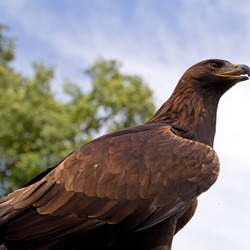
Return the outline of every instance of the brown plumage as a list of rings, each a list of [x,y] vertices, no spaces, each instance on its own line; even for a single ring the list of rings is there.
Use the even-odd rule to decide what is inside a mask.
[[[185,72],[169,99],[146,124],[121,130],[101,137],[88,143],[70,154],[65,159],[49,168],[31,181],[28,185],[10,194],[0,202],[0,244],[9,249],[114,249],[125,250],[142,249],[146,250],[153,249],[164,250],[171,248],[173,236],[190,220],[194,213],[197,205],[197,197],[208,189],[216,181],[219,170],[219,159],[213,148],[213,144],[215,132],[217,106],[221,96],[236,83],[248,79],[246,74],[250,75],[250,69],[245,65],[235,65],[223,60],[205,60],[193,66]]]

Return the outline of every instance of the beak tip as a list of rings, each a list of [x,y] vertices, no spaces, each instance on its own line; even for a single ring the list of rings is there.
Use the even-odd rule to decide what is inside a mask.
[[[245,74],[249,76],[250,78],[250,69],[247,65],[243,64],[239,64],[238,66],[238,70],[242,72],[242,74]]]

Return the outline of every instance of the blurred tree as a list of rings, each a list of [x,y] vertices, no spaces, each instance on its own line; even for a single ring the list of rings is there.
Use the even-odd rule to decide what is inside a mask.
[[[7,66],[8,63],[12,60],[13,60],[14,56],[14,46],[13,39],[9,38],[5,36],[4,35],[4,29],[5,31],[8,27],[4,25],[0,24],[0,65],[3,66],[1,65]]]
[[[152,100],[152,92],[139,76],[126,75],[120,72],[120,64],[113,60],[98,59],[96,63],[84,72],[90,77],[92,88],[86,94],[77,84],[67,81],[64,86],[64,93],[70,96],[70,102],[59,102],[52,93],[51,86],[53,78],[53,68],[45,67],[43,63],[37,63],[33,64],[34,76],[30,79],[14,72],[8,64],[14,59],[14,47],[13,40],[4,36],[5,26],[1,25],[0,30],[0,196],[23,185],[29,180],[48,166],[54,163],[85,142],[100,134],[144,122],[154,112],[154,106]]]

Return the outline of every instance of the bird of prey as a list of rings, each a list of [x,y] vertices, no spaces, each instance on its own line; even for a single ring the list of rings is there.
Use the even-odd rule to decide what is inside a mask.
[[[52,166],[29,182],[26,186],[11,193],[0,201],[0,244],[2,249],[35,249],[134,250],[167,250],[171,249],[173,237],[180,229],[184,227],[194,214],[197,204],[197,197],[209,189],[216,180],[219,172],[219,159],[213,148],[213,144],[215,133],[217,108],[220,97],[228,90],[238,82],[247,80],[250,75],[250,68],[242,64],[232,64],[228,61],[216,59],[210,59],[198,63],[189,68],[180,79],[170,98],[166,101],[150,120],[142,125],[127,128],[100,137],[86,144],[69,154],[66,158]]]

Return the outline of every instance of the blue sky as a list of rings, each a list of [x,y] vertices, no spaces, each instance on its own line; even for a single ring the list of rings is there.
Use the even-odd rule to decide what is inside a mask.
[[[56,93],[60,93],[60,87],[65,77],[82,84],[84,89],[87,85],[88,80],[83,74],[83,70],[92,65],[99,55],[107,59],[117,59],[123,63],[123,72],[140,75],[149,85],[154,92],[155,101],[158,106],[168,98],[178,80],[186,69],[196,62],[209,58],[219,58],[228,60],[234,63],[242,63],[250,65],[250,1],[246,0],[237,1],[222,0],[218,1],[212,0],[132,0],[126,1],[116,0],[90,0],[80,1],[38,0],[34,1],[28,0],[0,0],[0,21],[10,26],[8,34],[16,36],[16,58],[12,67],[26,75],[32,75],[31,63],[42,59],[47,65],[55,65],[56,78],[53,84],[53,88]],[[250,169],[249,154],[250,94],[250,81],[238,84],[223,97],[219,105],[215,148],[220,157],[221,165],[221,172],[217,183],[206,193],[200,197],[199,205],[196,215],[186,228],[179,233],[174,241],[174,250],[188,249],[197,250],[219,250],[223,249],[232,250],[238,249],[245,250],[250,249],[248,239],[250,231],[250,192],[249,185]]]

